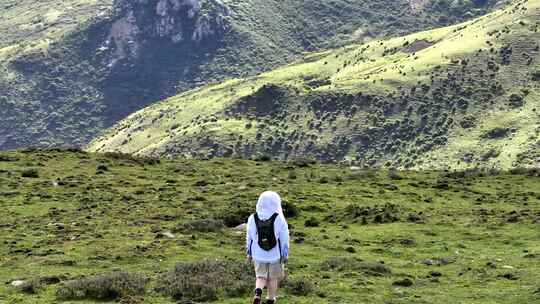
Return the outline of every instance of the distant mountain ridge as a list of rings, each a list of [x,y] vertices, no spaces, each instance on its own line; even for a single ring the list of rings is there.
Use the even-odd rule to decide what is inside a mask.
[[[227,156],[251,157],[263,154],[282,159],[309,156],[325,161],[349,161],[368,166],[386,166],[400,168],[468,168],[480,166],[506,169],[523,166],[540,166],[540,95],[539,86],[540,64],[539,1],[514,1],[510,7],[462,24],[388,40],[381,40],[308,55],[302,61],[253,77],[236,79],[190,91],[159,103],[133,114],[90,144],[89,151],[117,151],[139,155],[170,156],[182,155],[202,157]]]
[[[147,1],[107,0],[42,0],[6,0],[0,5],[3,9],[0,18],[0,149],[12,149],[30,146],[46,147],[55,146],[82,146],[104,129],[133,112],[147,105],[191,88],[232,77],[243,77],[257,74],[301,57],[303,52],[341,46],[382,36],[396,36],[416,30],[450,24],[484,14],[505,1],[488,1],[484,3],[439,0],[423,2],[421,7],[411,7],[410,1],[322,0],[243,0],[151,0]]]

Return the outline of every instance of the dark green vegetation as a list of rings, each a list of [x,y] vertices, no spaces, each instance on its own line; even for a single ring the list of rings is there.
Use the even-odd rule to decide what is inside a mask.
[[[323,161],[350,161],[366,167],[381,166],[400,168],[473,168],[478,166],[505,169],[522,166],[537,166],[540,160],[540,89],[537,74],[540,67],[540,1],[521,0],[504,9],[462,24],[387,40],[381,40],[308,55],[298,62],[254,77],[233,80],[196,89],[151,106],[128,117],[90,145],[90,151],[118,151],[152,156],[193,155],[205,157],[269,155],[281,159],[310,155]]]
[[[244,262],[244,232],[233,229],[253,211],[258,194],[267,188],[279,191],[283,196],[292,234],[292,253],[288,278],[280,303],[360,303],[419,303],[533,303],[540,300],[538,276],[540,269],[540,182],[538,170],[439,172],[368,171],[347,167],[320,165],[304,160],[277,162],[219,159],[204,161],[180,159],[172,160],[143,159],[117,154],[98,155],[72,151],[21,151],[0,154],[0,283],[0,303],[94,303],[98,300],[125,303],[175,303],[192,300],[222,303],[246,303],[251,290],[251,270]],[[9,285],[14,280],[25,280],[18,289]]]
[[[340,46],[353,42],[362,42],[374,37],[403,35],[412,31],[450,24],[484,14],[505,1],[456,1],[444,0],[428,1],[386,0],[382,1],[360,0],[229,0],[225,1],[207,0],[186,1],[176,0],[127,1],[97,0],[88,1],[74,0],[3,0],[0,8],[0,150],[29,146],[84,145],[100,131],[129,114],[151,103],[193,87],[227,78],[253,75],[301,57],[302,52]]]

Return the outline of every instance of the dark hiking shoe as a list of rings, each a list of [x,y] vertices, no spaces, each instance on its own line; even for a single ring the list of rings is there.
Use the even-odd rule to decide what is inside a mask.
[[[266,299],[265,304],[275,304],[276,302],[275,298],[274,300]]]
[[[255,292],[255,296],[252,303],[255,304],[261,304],[262,302],[262,298],[261,300],[263,290],[260,288],[256,288],[254,292]]]

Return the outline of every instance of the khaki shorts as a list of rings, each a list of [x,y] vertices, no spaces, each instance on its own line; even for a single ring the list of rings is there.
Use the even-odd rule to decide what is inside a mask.
[[[254,260],[254,265],[255,269],[256,277],[260,278],[273,279],[283,279],[285,275],[284,265],[279,262],[275,263],[263,263],[255,261]]]

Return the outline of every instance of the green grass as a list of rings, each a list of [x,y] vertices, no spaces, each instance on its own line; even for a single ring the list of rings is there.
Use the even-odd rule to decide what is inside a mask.
[[[506,169],[522,166],[535,166],[538,162],[534,153],[539,143],[538,81],[532,80],[539,57],[540,37],[537,20],[540,10],[538,1],[516,1],[511,6],[465,23],[391,39],[351,45],[334,50],[305,55],[302,60],[254,77],[236,79],[200,88],[168,99],[133,114],[93,141],[88,147],[89,151],[117,151],[142,155],[164,156],[197,154],[208,157],[232,154],[247,157],[257,153],[285,159],[299,155],[309,155],[325,161],[351,161],[368,166],[428,169],[491,167]],[[485,134],[495,128],[513,130],[500,138],[486,138]],[[252,128],[230,128],[230,121],[251,121]],[[522,105],[512,106],[509,101],[512,95],[520,96],[524,101]],[[465,127],[467,118],[473,123]]]
[[[278,191],[286,202],[294,204],[300,211],[298,216],[289,218],[292,236],[289,272],[290,278],[314,281],[314,292],[306,296],[295,296],[288,291],[281,293],[280,303],[383,303],[533,303],[539,299],[537,274],[540,269],[540,248],[538,240],[538,226],[540,219],[539,178],[520,173],[470,171],[462,176],[439,172],[396,172],[403,179],[395,179],[386,171],[355,170],[346,166],[318,165],[299,167],[293,163],[252,161],[235,159],[217,159],[206,161],[183,159],[163,159],[158,163],[133,157],[61,151],[20,151],[0,153],[0,206],[3,210],[0,255],[0,281],[6,283],[16,279],[28,280],[48,276],[57,277],[64,281],[82,276],[97,275],[120,270],[146,274],[151,280],[145,295],[137,303],[175,303],[155,291],[159,274],[172,268],[176,263],[229,258],[241,262],[244,258],[244,234],[229,228],[207,233],[174,230],[187,222],[196,219],[213,219],[254,208],[258,194],[267,189]],[[25,294],[6,284],[0,284],[0,302],[13,303],[60,302],[54,297],[59,284],[47,285],[34,294]],[[399,219],[395,222],[376,224],[372,215],[367,217],[367,224],[362,224],[361,217],[354,220],[346,210],[348,206],[381,206],[388,203],[396,204],[398,210],[391,213]],[[382,261],[391,272],[380,276],[365,274],[362,269],[344,265],[341,270],[324,269],[323,264],[333,257],[356,258],[375,265]],[[215,303],[245,303],[250,296],[247,292],[243,297],[220,297]],[[396,287],[392,282],[408,277],[415,283],[410,287]],[[23,178],[20,173],[29,168],[37,169],[39,178]],[[174,231],[175,239],[155,238],[159,231]],[[304,227],[308,218],[317,218],[321,224],[317,227]],[[421,222],[412,222],[407,219],[411,213],[421,214]],[[96,303],[92,298],[80,301],[64,301],[60,303]],[[509,280],[499,276],[510,273],[518,280]],[[97,173],[99,165],[105,165],[108,170]],[[65,229],[57,229],[53,223],[62,223]],[[208,182],[206,186],[195,186],[201,180]],[[430,272],[440,272],[440,277],[429,276]],[[441,258],[448,262],[437,266]],[[324,176],[328,183],[320,183]]]

